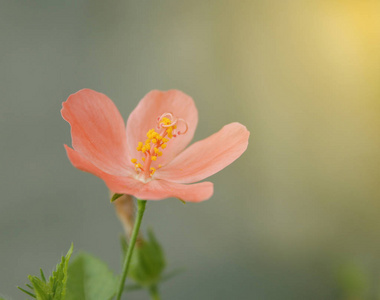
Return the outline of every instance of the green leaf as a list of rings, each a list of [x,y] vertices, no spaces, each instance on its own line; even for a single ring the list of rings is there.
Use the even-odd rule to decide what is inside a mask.
[[[45,283],[46,281],[46,279],[42,269],[40,267],[40,274],[41,278]]]
[[[128,276],[134,280],[137,284],[144,286],[151,286],[155,285],[161,281],[161,276],[164,269],[165,269],[166,263],[165,257],[161,246],[157,240],[152,230],[148,230],[148,240],[141,240],[136,246],[132,255]]]
[[[118,199],[119,198],[125,194],[119,194],[115,193],[112,197],[110,201],[111,203]]]
[[[94,257],[88,254],[84,253],[76,257],[74,261],[69,265],[68,274],[67,293],[66,300],[106,300],[110,299],[115,295],[118,284],[118,278],[110,271],[105,263]]]
[[[34,298],[36,298],[36,296],[32,293],[20,287],[17,287],[18,289],[30,296]],[[31,286],[27,284],[26,284],[29,288]],[[0,300],[3,300],[3,298],[0,298]],[[33,291],[33,286],[32,289]]]
[[[67,257],[62,257],[61,263],[57,266],[56,271],[54,271],[52,275],[49,279],[49,282],[54,292],[54,300],[65,300],[68,269],[69,260],[73,251],[73,245],[71,245],[71,247],[68,252],[66,256]]]
[[[33,286],[33,289],[38,300],[52,300],[54,296],[53,291],[51,291],[51,287],[47,284],[38,278],[39,277],[29,275],[28,277]]]
[[[169,273],[162,275],[160,282],[161,283],[169,280],[179,274],[184,272],[186,270],[182,269],[176,269],[174,270],[169,272]],[[144,289],[145,287],[139,284],[130,284],[125,286],[124,291],[126,292],[138,290]]]
[[[67,277],[68,263],[72,253],[73,249],[73,245],[72,244],[66,256],[61,258],[61,263],[57,265],[56,269],[53,273],[48,282],[47,282],[44,274],[41,268],[40,271],[41,279],[36,276],[29,275],[28,278],[33,285],[26,284],[32,291],[32,293],[22,288],[18,287],[21,291],[38,300],[64,300],[65,298]]]

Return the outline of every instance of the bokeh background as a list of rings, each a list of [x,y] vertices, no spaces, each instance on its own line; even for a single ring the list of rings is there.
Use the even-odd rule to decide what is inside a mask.
[[[73,241],[77,252],[81,249],[92,253],[108,263],[112,271],[120,272],[120,255],[119,238],[122,228],[109,201],[108,191],[100,179],[72,168],[62,145],[71,142],[69,126],[60,116],[61,103],[72,93],[86,87],[105,93],[114,101],[125,119],[141,98],[152,89],[180,89],[193,97],[199,110],[200,118],[195,140],[205,138],[229,122],[238,121],[246,125],[251,132],[249,148],[239,160],[211,178],[215,185],[215,193],[211,200],[200,204],[183,204],[173,199],[148,204],[142,228],[153,227],[167,254],[170,269],[186,267],[186,272],[161,285],[162,299],[380,299],[380,1],[339,1],[255,0],[247,1],[154,1],[52,0],[40,1],[3,0],[0,4],[0,131],[1,135],[0,268],[0,294],[8,299],[25,299],[24,295],[15,288],[26,283],[28,274],[38,274],[40,266],[49,273]],[[146,292],[132,292],[127,299],[148,299]]]

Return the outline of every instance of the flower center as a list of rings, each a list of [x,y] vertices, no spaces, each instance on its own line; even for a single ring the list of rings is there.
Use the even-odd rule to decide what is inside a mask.
[[[183,119],[174,117],[172,113],[165,113],[157,118],[157,126],[156,130],[151,128],[146,134],[147,138],[143,144],[143,142],[139,142],[137,147],[137,151],[141,152],[141,162],[136,158],[131,159],[131,161],[134,165],[136,171],[140,174],[146,179],[153,176],[156,170],[157,169],[151,166],[152,161],[156,161],[159,157],[163,155],[163,150],[167,147],[167,143],[169,140],[187,132],[188,128],[187,122]],[[184,127],[184,130],[180,132],[179,127]],[[162,168],[160,163],[157,168],[158,168]]]

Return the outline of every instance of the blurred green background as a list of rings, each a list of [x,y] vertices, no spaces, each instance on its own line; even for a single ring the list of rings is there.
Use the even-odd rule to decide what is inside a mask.
[[[26,298],[15,287],[26,283],[28,274],[37,274],[40,267],[49,272],[73,242],[76,250],[86,250],[106,261],[115,272],[120,272],[119,236],[122,230],[102,181],[91,175],[76,170],[68,161],[62,144],[71,142],[69,126],[60,116],[61,103],[72,93],[82,88],[91,88],[106,94],[114,101],[125,119],[143,96],[152,89],[179,89],[194,97],[200,118],[195,140],[203,139],[231,121],[240,121],[251,131],[249,148],[239,160],[211,178],[215,185],[215,193],[211,200],[200,204],[183,204],[173,199],[149,203],[142,227],[153,227],[167,254],[170,268],[185,267],[187,271],[161,286],[162,299],[380,299],[380,1],[298,1],[294,0],[228,1],[153,1],[53,0],[39,1],[3,0],[0,4],[0,129],[1,135],[0,270],[0,294],[10,299]],[[147,299],[145,292],[133,292],[128,299]]]

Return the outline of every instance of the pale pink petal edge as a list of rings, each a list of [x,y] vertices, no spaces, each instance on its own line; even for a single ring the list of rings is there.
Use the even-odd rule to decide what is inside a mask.
[[[64,144],[69,159],[73,166],[83,171],[88,172],[102,179],[110,190],[115,193],[130,194],[132,195],[138,192],[142,187],[143,183],[131,177],[127,176],[117,176],[106,173],[95,166],[91,162],[85,158],[78,152]]]
[[[72,145],[75,150],[97,167],[106,172],[121,176],[125,176],[131,172],[132,166],[128,158],[129,157],[126,139],[126,133],[124,121],[113,101],[104,94],[90,89],[83,89],[70,95],[66,101],[62,103],[61,116],[70,124],[71,128]]]
[[[209,199],[213,194],[213,183],[209,182],[203,182],[189,185],[170,182],[163,180],[153,180],[143,185],[145,186],[141,189],[135,196],[140,199],[159,200],[172,197],[181,199],[186,202],[201,202]]]

